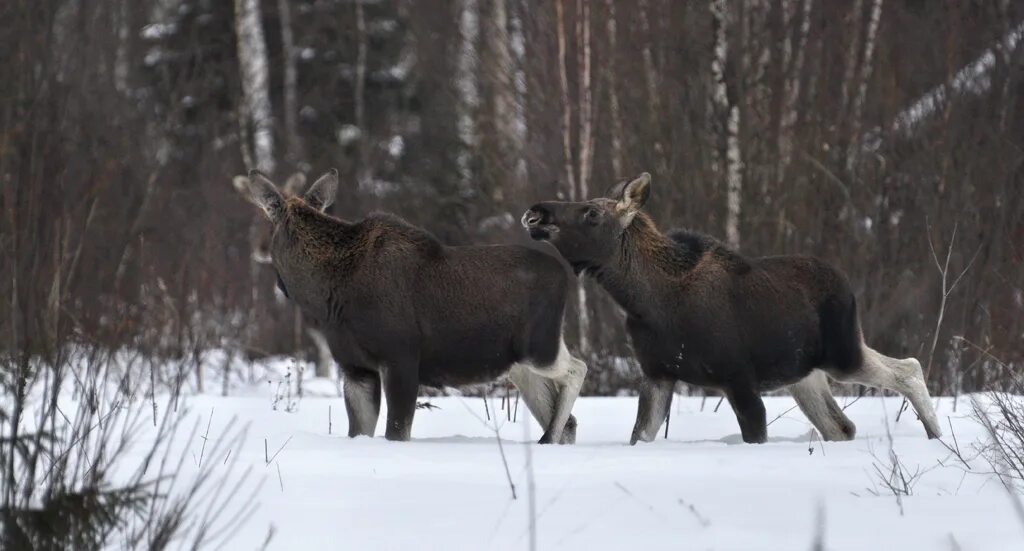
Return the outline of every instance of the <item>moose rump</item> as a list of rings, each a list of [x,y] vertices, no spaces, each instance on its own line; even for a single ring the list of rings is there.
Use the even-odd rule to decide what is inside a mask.
[[[568,354],[562,339],[562,325],[568,285],[567,276],[559,261],[543,252],[519,246],[446,247],[424,231],[390,214],[373,214],[357,222],[347,222],[322,213],[333,200],[337,186],[337,171],[328,172],[301,197],[284,198],[270,181],[254,170],[248,177],[235,177],[235,187],[265,212],[274,226],[270,249],[271,260],[286,294],[320,327],[344,375],[344,396],[349,419],[349,436],[373,435],[379,417],[381,389],[388,404],[385,437],[394,440],[409,440],[419,386],[454,386],[492,381],[506,373],[523,394],[527,407],[545,430],[540,442],[571,443],[575,438],[575,422],[570,413],[586,372],[586,365]]]

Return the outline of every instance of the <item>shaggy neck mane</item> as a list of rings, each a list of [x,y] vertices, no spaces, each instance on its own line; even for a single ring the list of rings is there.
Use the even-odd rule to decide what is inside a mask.
[[[286,203],[284,218],[281,228],[284,232],[284,237],[294,246],[300,247],[310,259],[320,262],[329,260],[348,248],[357,238],[360,232],[357,224],[353,224],[325,214],[311,207],[299,198],[289,198]]]
[[[287,201],[285,217],[281,228],[290,245],[301,250],[305,259],[321,266],[334,268],[337,275],[354,271],[367,256],[383,249],[409,254],[417,254],[423,259],[436,258],[443,253],[443,246],[431,234],[396,217],[385,213],[374,213],[358,222],[349,222],[324,214],[308,205],[300,199],[292,198]]]
[[[641,212],[636,214],[629,226],[622,232],[617,252],[606,262],[600,265],[591,265],[584,267],[584,271],[594,277],[604,286],[617,302],[631,314],[643,317],[649,314],[645,305],[669,288],[675,288],[697,268],[708,249],[708,238],[694,235],[692,239],[661,233],[649,216]]]

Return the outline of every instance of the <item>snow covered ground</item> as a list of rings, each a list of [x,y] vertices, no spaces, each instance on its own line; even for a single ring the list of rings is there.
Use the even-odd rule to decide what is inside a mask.
[[[417,411],[411,443],[392,443],[379,438],[348,439],[344,405],[337,396],[303,397],[289,413],[268,383],[238,397],[189,396],[188,409],[203,431],[209,423],[208,455],[232,417],[249,425],[247,441],[228,451],[240,467],[252,466],[259,506],[227,548],[259,549],[272,530],[271,549],[529,549],[531,518],[535,519],[537,549],[810,549],[820,526],[826,549],[1024,549],[1024,531],[1001,484],[991,476],[968,473],[941,443],[927,440],[912,411],[893,423],[900,399],[862,398],[846,409],[859,428],[855,442],[825,443],[810,439],[810,425],[788,397],[767,398],[770,443],[759,445],[740,444],[737,423],[726,403],[715,413],[716,398],[675,398],[668,438],[630,448],[628,440],[635,414],[636,398],[582,398],[577,402],[578,442],[574,447],[529,445],[542,433],[520,402],[517,422],[509,422],[501,409],[497,426],[517,499],[513,499],[493,425],[487,422],[482,398],[429,398],[435,409]],[[984,432],[968,415],[971,406],[963,397],[955,414],[949,398],[938,401],[948,444],[953,445],[947,415],[965,456]],[[891,429],[896,453],[911,473],[921,470],[903,504],[904,513],[874,470],[890,468],[886,418]],[[327,394],[335,393],[332,382],[313,380],[306,387]],[[200,456],[203,439],[195,435],[183,444]],[[198,469],[195,458],[182,466],[182,475],[191,476]],[[976,471],[989,470],[984,460],[971,462]],[[492,399],[490,413],[494,416],[500,400]],[[249,494],[239,489],[235,506]],[[384,411],[377,432],[383,434]]]

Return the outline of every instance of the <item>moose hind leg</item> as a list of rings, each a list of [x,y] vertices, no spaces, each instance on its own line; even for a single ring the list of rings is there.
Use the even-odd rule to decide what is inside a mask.
[[[725,391],[739,423],[743,440],[747,443],[764,443],[767,439],[767,432],[766,413],[763,401],[759,394],[753,387],[743,386],[737,386]]]
[[[510,379],[520,389],[530,411],[545,430],[539,443],[555,443],[566,444],[575,442],[576,420],[570,413],[585,379],[587,368],[582,361],[570,355],[562,341],[556,360],[548,367],[538,367],[527,363],[515,364],[510,373]]]
[[[559,390],[556,382],[535,373],[525,364],[515,364],[509,372],[509,379],[520,392],[527,408],[540,426],[546,428],[551,426],[556,403],[559,398]],[[575,444],[576,428],[576,419],[571,414],[566,422],[558,444]]]
[[[794,399],[801,410],[826,441],[842,441],[851,440],[855,437],[856,428],[853,422],[846,416],[833,397],[826,374],[819,370],[815,369],[802,380],[790,386],[790,390]]]
[[[655,439],[662,424],[667,418],[671,402],[671,396],[675,383],[675,379],[657,379],[644,376],[641,382],[637,416],[630,440],[630,444],[634,445],[639,441],[650,442]]]
[[[353,437],[363,435],[373,437],[379,415],[381,396],[381,379],[379,374],[372,371],[355,368],[343,368],[344,379],[343,384],[343,394],[349,421],[349,429],[348,436]]]
[[[520,392],[527,408],[540,426],[546,428],[551,424],[558,392],[554,381],[533,373],[526,364],[514,364],[509,373],[509,379]]]
[[[942,435],[924,378],[920,363],[915,358],[897,359],[886,356],[862,343],[863,362],[860,368],[851,372],[839,374],[838,379],[899,392],[909,400],[920,418],[929,438],[938,438]]]

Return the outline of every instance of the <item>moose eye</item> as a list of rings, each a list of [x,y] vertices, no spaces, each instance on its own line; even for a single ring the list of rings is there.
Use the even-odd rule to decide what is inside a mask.
[[[596,225],[599,222],[601,214],[596,208],[588,207],[584,212],[583,217],[585,222]]]

